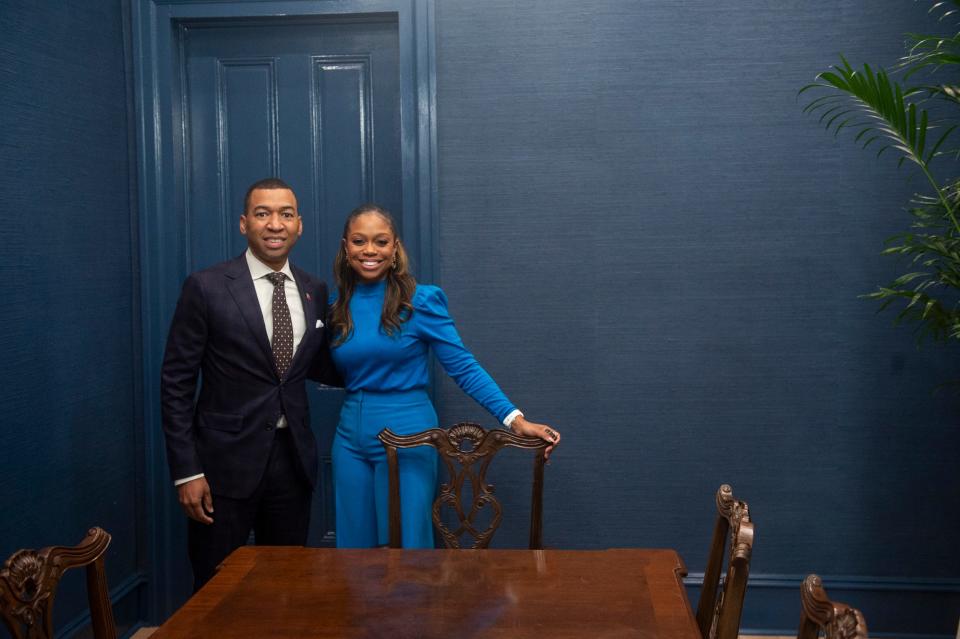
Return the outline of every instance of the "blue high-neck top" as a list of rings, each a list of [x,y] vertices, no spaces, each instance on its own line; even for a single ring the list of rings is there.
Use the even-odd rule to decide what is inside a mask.
[[[428,350],[430,346],[446,372],[462,389],[500,421],[516,408],[463,344],[448,310],[446,296],[438,286],[417,285],[412,299],[413,313],[391,336],[384,333],[380,326],[385,290],[385,280],[374,283],[357,285],[349,305],[354,327],[348,339],[331,351],[333,360],[344,379],[346,391],[362,390],[380,392],[404,391],[425,388],[428,383]]]

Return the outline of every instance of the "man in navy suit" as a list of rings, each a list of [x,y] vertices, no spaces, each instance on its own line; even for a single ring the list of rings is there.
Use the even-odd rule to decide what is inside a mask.
[[[161,374],[162,418],[169,464],[182,507],[189,518],[188,543],[196,590],[203,586],[228,554],[246,542],[252,529],[259,545],[305,545],[307,537],[312,493],[317,479],[317,447],[310,425],[305,379],[337,384],[337,376],[329,357],[326,284],[289,263],[287,257],[303,230],[293,189],[276,177],[255,182],[247,191],[239,226],[249,245],[242,256],[189,275],[184,284],[170,328]]]

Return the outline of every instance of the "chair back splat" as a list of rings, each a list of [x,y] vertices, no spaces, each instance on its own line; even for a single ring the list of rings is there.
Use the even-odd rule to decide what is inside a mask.
[[[473,538],[469,548],[487,548],[501,521],[502,515],[501,505],[494,495],[494,487],[487,483],[486,474],[495,454],[506,446],[534,450],[533,478],[529,540],[529,549],[543,548],[542,531],[544,452],[549,444],[538,438],[520,436],[503,429],[486,430],[477,424],[465,422],[454,425],[449,429],[434,428],[412,435],[400,436],[385,428],[378,436],[385,448],[388,463],[389,481],[389,547],[401,548],[400,485],[397,449],[427,445],[436,448],[449,474],[449,481],[441,484],[439,495],[433,503],[432,520],[447,548],[461,548],[463,537]],[[455,513],[457,522],[452,528],[443,521],[442,514],[445,507]],[[486,526],[480,525],[480,514],[489,510],[490,520]],[[464,492],[465,487],[469,487],[472,496],[467,504]]]
[[[112,537],[100,527],[89,529],[87,536],[75,547],[52,546],[36,550],[19,550],[8,559],[0,570],[0,614],[14,639],[50,639],[54,637],[52,618],[53,603],[60,578],[67,569],[87,566],[87,588],[94,639],[116,639],[116,630],[106,582],[103,556]]]
[[[735,500],[730,486],[724,483],[716,493],[717,516],[696,615],[699,628],[704,639],[737,639],[747,583],[754,536],[754,528],[746,502]],[[721,578],[725,567],[727,575]]]

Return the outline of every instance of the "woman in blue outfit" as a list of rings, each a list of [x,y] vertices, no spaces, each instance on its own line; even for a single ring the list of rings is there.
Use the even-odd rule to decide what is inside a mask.
[[[354,209],[348,217],[334,267],[338,290],[329,313],[334,337],[331,356],[345,381],[346,395],[332,449],[336,501],[337,547],[377,547],[388,543],[388,481],[386,457],[377,435],[385,426],[398,434],[412,434],[438,425],[438,418],[426,392],[428,380],[428,351],[431,347],[445,370],[465,392],[516,433],[541,438],[551,443],[547,455],[560,440],[560,434],[548,426],[527,421],[462,343],[447,309],[446,297],[439,287],[417,284],[408,271],[408,260],[389,212],[371,203]],[[437,478],[436,454],[430,446],[399,450],[403,547],[433,548],[431,509]]]

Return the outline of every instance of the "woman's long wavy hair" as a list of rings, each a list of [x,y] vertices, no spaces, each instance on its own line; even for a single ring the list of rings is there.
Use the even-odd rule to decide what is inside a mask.
[[[374,213],[382,217],[387,223],[397,242],[394,263],[387,271],[385,278],[386,287],[380,325],[382,330],[389,336],[400,329],[401,324],[409,319],[413,312],[412,299],[416,284],[414,277],[409,273],[409,258],[401,242],[394,219],[387,210],[375,204],[368,203],[355,208],[346,219],[339,249],[334,260],[334,274],[338,290],[338,296],[331,308],[330,320],[334,336],[333,346],[338,346],[351,336],[354,327],[350,309],[350,301],[360,278],[349,264],[346,247],[350,227],[354,220],[363,214]]]

